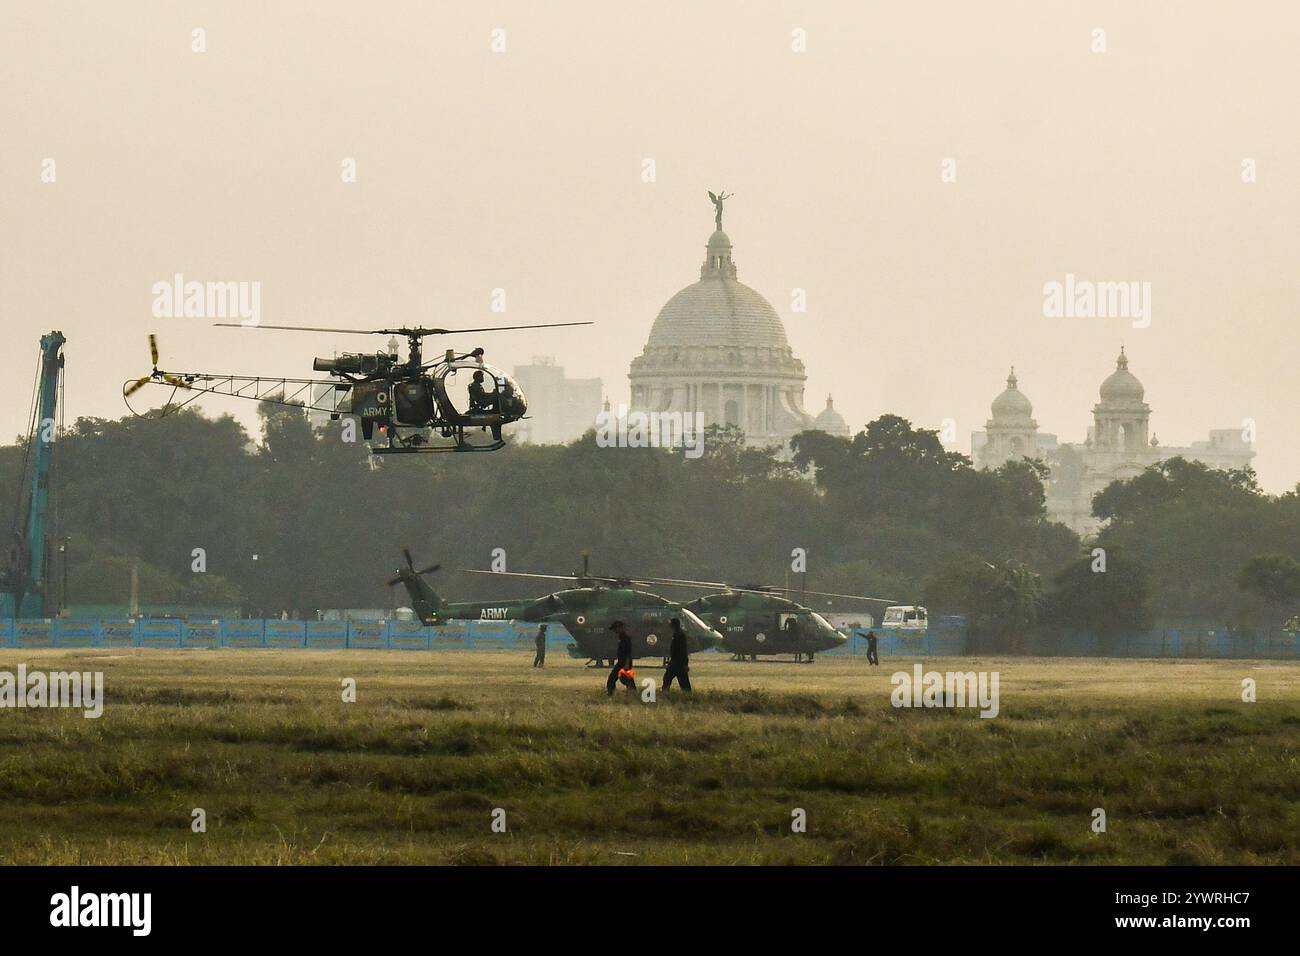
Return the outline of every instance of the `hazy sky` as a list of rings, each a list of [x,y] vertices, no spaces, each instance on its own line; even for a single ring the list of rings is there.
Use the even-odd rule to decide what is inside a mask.
[[[4,439],[24,429],[39,334],[57,327],[67,334],[68,415],[122,415],[121,383],[148,370],[146,334],[157,331],[170,369],[309,376],[311,355],[378,347],[384,340],[210,328],[205,320],[153,318],[151,285],[169,278],[261,282],[261,322],[351,326],[596,320],[593,328],[455,338],[505,369],[551,353],[576,376],[601,376],[614,403],[628,397],[627,372],[664,300],[697,277],[713,215],[705,190],[724,188],[739,277],[773,302],[809,375],[805,406],[815,415],[829,391],[854,429],[887,410],[934,429],[951,417],[964,453],[1013,363],[1042,430],[1082,441],[1101,382],[1125,344],[1162,444],[1178,446],[1254,419],[1262,484],[1277,492],[1300,481],[1297,433],[1300,276],[1300,7],[1292,3],[1178,2],[611,2],[62,2],[0,0],[0,371],[9,394],[0,412]],[[1043,284],[1066,277],[1151,283],[1151,326],[1125,318],[1044,318]],[[208,412],[253,410],[231,400],[207,399]],[[506,315],[491,312],[493,288],[506,290]],[[791,312],[793,289],[806,289],[808,312]],[[346,158],[356,159],[357,183],[341,181]],[[192,52],[194,29],[206,30],[206,53]],[[956,161],[956,183],[940,179],[947,158]],[[1253,160],[1257,182],[1243,183],[1243,160]],[[643,182],[643,160],[655,160],[656,181]],[[506,52],[491,49],[496,28],[505,31]]]

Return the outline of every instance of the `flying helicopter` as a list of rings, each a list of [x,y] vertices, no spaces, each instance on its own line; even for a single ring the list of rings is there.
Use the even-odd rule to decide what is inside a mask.
[[[578,656],[587,658],[596,666],[615,659],[617,639],[609,627],[615,620],[623,621],[631,638],[634,657],[666,657],[671,634],[670,619],[678,618],[687,637],[690,654],[716,647],[723,641],[720,635],[685,606],[636,588],[638,582],[625,578],[599,577],[588,574],[563,576],[457,569],[471,573],[572,581],[577,585],[535,599],[491,602],[445,602],[423,578],[441,569],[439,563],[417,571],[409,548],[403,550],[406,566],[387,582],[390,587],[403,584],[411,597],[412,607],[425,626],[453,620],[518,620],[535,623],[561,622],[577,644]]]
[[[409,358],[402,363],[397,355],[385,353],[347,353],[331,358],[314,358],[313,371],[329,373],[331,379],[295,379],[198,372],[173,372],[160,369],[157,335],[149,335],[152,371],[123,385],[123,397],[131,411],[130,397],[149,384],[173,389],[162,415],[183,407],[205,393],[327,412],[332,421],[346,416],[359,418],[363,440],[373,442],[377,428],[382,442],[368,446],[373,454],[494,451],[504,446],[502,426],[522,419],[528,405],[521,387],[504,372],[486,364],[482,347],[462,354],[450,349],[433,361],[423,361],[423,339],[432,336],[591,325],[589,321],[461,329],[410,327],[370,330],[231,323],[214,323],[219,327],[286,331],[401,336],[407,340]],[[467,437],[476,432],[490,431],[491,442],[473,442]]]

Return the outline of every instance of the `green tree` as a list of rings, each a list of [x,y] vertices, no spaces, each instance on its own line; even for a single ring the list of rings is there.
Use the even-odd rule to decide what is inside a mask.
[[[925,588],[926,604],[929,611],[964,615],[967,619],[969,632],[980,648],[1022,651],[1027,648],[1030,633],[1038,621],[1044,600],[1041,576],[1021,562],[1009,560],[996,564],[967,557],[950,561],[931,576]]]
[[[1286,554],[1262,554],[1251,557],[1242,567],[1238,576],[1238,584],[1242,589],[1252,592],[1271,605],[1282,610],[1294,611],[1296,603],[1300,603],[1300,562]]]
[[[1109,639],[1126,632],[1141,631],[1151,626],[1152,620],[1148,604],[1150,593],[1149,576],[1143,565],[1114,550],[1108,550],[1104,557],[1105,563],[1091,554],[1072,562],[1056,575],[1047,597],[1044,619],[1056,627],[1092,632]]]

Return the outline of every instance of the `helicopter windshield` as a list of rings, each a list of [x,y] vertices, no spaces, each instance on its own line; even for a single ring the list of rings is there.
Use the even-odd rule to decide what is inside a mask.
[[[522,416],[526,406],[522,390],[510,377],[498,369],[476,363],[450,367],[443,377],[442,384],[448,400],[459,415],[500,415],[509,420],[514,420]]]

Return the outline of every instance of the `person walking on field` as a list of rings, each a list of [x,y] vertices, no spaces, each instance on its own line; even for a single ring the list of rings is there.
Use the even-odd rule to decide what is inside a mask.
[[[877,650],[878,639],[873,631],[869,630],[866,636],[867,646],[867,659],[869,665],[879,665]]]
[[[612,697],[617,683],[622,683],[625,687],[634,692],[636,688],[634,677],[631,639],[622,620],[616,620],[609,627],[617,636],[616,660],[607,680],[607,695]]]
[[[689,675],[689,653],[687,637],[678,618],[671,619],[672,634],[669,653],[669,662],[665,673],[663,688],[665,692],[670,689],[673,680],[677,679],[683,692],[692,693],[692,688]]]
[[[542,623],[539,628],[535,641],[536,652],[533,667],[536,668],[544,667],[545,661],[547,637],[547,623]]]

